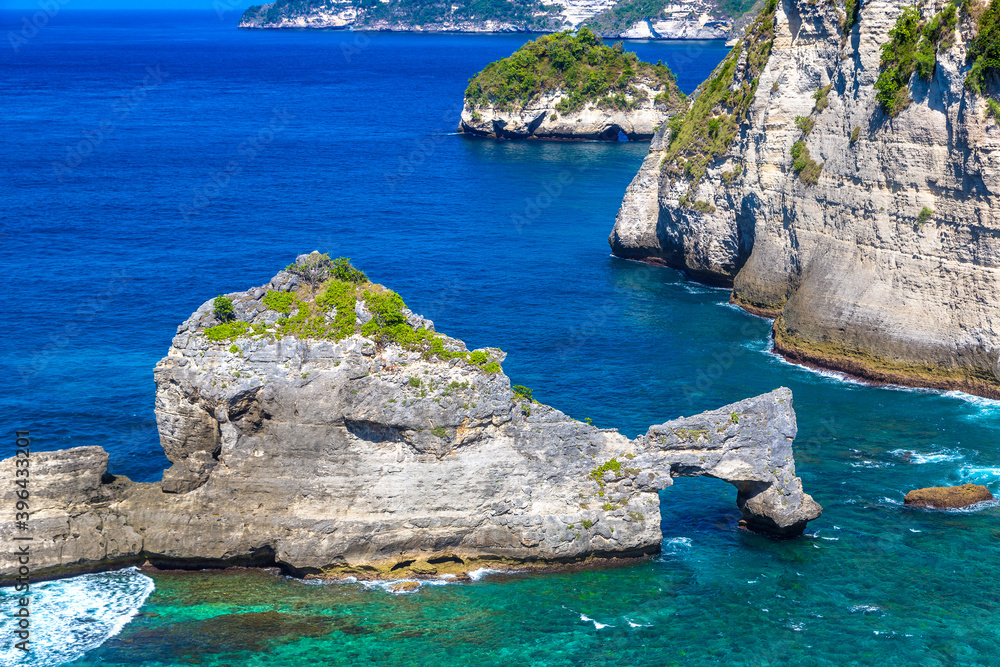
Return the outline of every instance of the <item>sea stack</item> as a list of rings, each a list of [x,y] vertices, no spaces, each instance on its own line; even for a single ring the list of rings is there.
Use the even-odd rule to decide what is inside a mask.
[[[901,0],[846,4],[770,0],[733,50],[692,97],[687,109],[661,128],[640,171],[628,189],[609,240],[615,255],[676,267],[703,281],[733,287],[732,301],[755,314],[774,318],[774,348],[791,360],[838,370],[879,382],[957,390],[1000,398],[1000,136],[1000,110],[995,101],[998,57],[994,23],[999,3],[926,3],[917,8]]]
[[[472,79],[466,91],[459,131],[472,135],[499,138],[526,138],[560,140],[648,140],[683,104],[684,95],[677,87],[674,75],[665,65],[641,62],[634,53],[623,51],[620,44],[609,48],[588,29],[582,28],[576,36],[568,32],[544,36],[521,47],[511,56],[492,63]]]
[[[461,341],[437,332],[431,322],[408,310],[399,295],[371,281],[347,262],[312,253],[301,257],[265,285],[204,302],[178,329],[168,354],[156,365],[156,417],[163,449],[172,464],[159,483],[137,483],[107,474],[108,455],[98,446],[32,454],[32,572],[37,577],[51,577],[145,562],[164,567],[271,565],[300,576],[429,577],[487,567],[498,569],[557,568],[656,554],[661,543],[659,492],[676,477],[706,475],[732,483],[744,522],[754,530],[781,536],[796,535],[822,512],[796,477],[792,448],[796,426],[790,391],[783,388],[709,412],[660,424],[635,439],[584,423],[532,399],[530,389],[512,385],[500,367],[506,355],[496,347],[469,351]],[[0,570],[2,582],[17,578],[17,560],[8,553]],[[9,549],[17,530],[11,516],[0,523],[0,533]],[[13,503],[13,487],[2,494]]]

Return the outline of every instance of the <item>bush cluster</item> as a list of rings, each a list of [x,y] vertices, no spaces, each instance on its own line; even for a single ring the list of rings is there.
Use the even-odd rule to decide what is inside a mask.
[[[373,340],[380,348],[395,343],[408,350],[420,352],[426,358],[461,359],[490,373],[498,373],[503,369],[487,352],[480,350],[469,352],[447,349],[442,334],[411,325],[403,311],[407,306],[397,293],[369,282],[365,274],[353,267],[347,257],[331,261],[324,255],[327,262],[328,277],[315,289],[301,289],[297,292],[268,291],[263,298],[264,305],[283,316],[272,325],[260,323],[254,325],[241,321],[226,321],[222,324],[205,329],[205,335],[214,342],[232,341],[241,337],[281,339],[286,336],[322,340],[341,340],[358,333]],[[360,328],[357,324],[357,302],[363,299],[372,318]],[[217,308],[222,298],[232,309],[232,301],[225,297],[218,297],[214,303]],[[310,256],[309,264],[323,263]]]
[[[938,49],[945,50],[952,45],[957,22],[956,9],[953,4],[948,4],[929,21],[924,21],[917,6],[905,7],[889,33],[890,39],[882,46],[880,62],[880,74],[875,85],[877,99],[885,112],[891,117],[895,117],[911,103],[908,91],[910,81],[914,72],[926,80],[930,80],[934,74]]]
[[[491,106],[502,111],[515,111],[544,96],[561,90],[562,96],[556,107],[558,112],[564,114],[580,110],[590,103],[601,108],[631,109],[636,107],[646,94],[636,86],[642,78],[656,88],[663,87],[663,92],[657,94],[655,101],[665,103],[669,109],[679,106],[684,97],[677,87],[674,75],[662,62],[655,65],[640,61],[634,53],[626,52],[618,45],[614,48],[605,46],[592,31],[583,27],[576,36],[568,32],[546,35],[524,45],[509,57],[491,63],[470,81],[465,93],[465,100],[472,106]]]
[[[693,204],[695,190],[709,166],[727,154],[741,122],[745,119],[754,98],[760,75],[768,60],[774,40],[774,20],[778,0],[768,0],[742,39],[700,88],[697,96],[686,113],[675,115],[669,122],[669,146],[662,164],[662,169],[671,179],[686,178],[689,182],[688,196],[682,200]],[[736,87],[736,77],[742,66],[741,83]]]
[[[817,183],[824,164],[818,163],[812,159],[803,139],[793,145],[791,149],[791,155],[793,159],[793,171],[807,187]]]
[[[979,16],[977,22],[977,34],[969,43],[967,58],[972,61],[972,65],[966,77],[965,83],[967,88],[977,93],[982,94],[988,79],[1000,73],[1000,0],[992,0]],[[970,10],[969,0],[962,5],[963,13],[968,14]]]

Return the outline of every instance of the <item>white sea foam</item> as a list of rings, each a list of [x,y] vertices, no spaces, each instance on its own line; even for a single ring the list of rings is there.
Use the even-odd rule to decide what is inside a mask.
[[[891,465],[884,462],[880,462],[871,460],[863,460],[861,461],[851,462],[849,466],[856,468],[883,468]]]
[[[865,613],[871,613],[881,611],[880,607],[873,605],[854,605],[849,608],[849,612],[856,613],[860,612]]]
[[[379,589],[392,594],[400,595],[415,592],[424,586],[439,586],[448,584],[448,580],[440,580],[396,579],[398,580],[387,580],[365,581],[359,582],[366,590]],[[416,583],[418,588],[411,588],[408,590],[396,587],[404,583]]]
[[[62,580],[33,584],[28,594],[31,624],[31,651],[26,653],[16,648],[9,638],[0,649],[0,664],[7,666],[26,665],[37,667],[60,665],[74,661],[119,633],[135,615],[155,588],[153,580],[139,572],[137,568],[129,568],[121,571],[89,574]],[[10,588],[0,589],[0,613],[10,626],[20,598],[25,595]]]
[[[478,581],[487,575],[492,574],[501,573],[501,571],[493,569],[485,568],[479,568],[479,569],[471,571],[468,574],[469,578],[474,581]]]
[[[908,463],[920,465],[921,464],[938,463],[962,460],[965,454],[953,449],[944,449],[936,452],[926,453],[921,453],[901,448],[892,450],[888,453]]]
[[[943,396],[960,400],[977,408],[977,416],[994,416],[1000,414],[1000,401],[972,395],[957,391],[947,391],[942,393]]]
[[[993,481],[1000,479],[1000,467],[982,466],[975,466],[967,465],[960,468],[958,472],[963,481],[974,481],[978,482]]]
[[[921,530],[910,528],[910,532],[917,533],[922,533],[923,531]]]
[[[584,622],[591,622],[595,627],[595,629],[600,630],[607,627],[616,627],[608,624],[601,623],[590,617],[585,614],[580,613],[580,620]]]
[[[623,617],[631,628],[637,628],[652,627],[652,623],[643,623],[637,622],[627,617]]]
[[[662,543],[671,547],[685,547],[689,548],[692,547],[692,539],[688,537],[674,537]]]

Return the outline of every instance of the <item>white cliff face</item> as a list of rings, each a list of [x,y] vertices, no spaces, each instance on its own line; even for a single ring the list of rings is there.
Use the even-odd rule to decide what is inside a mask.
[[[555,4],[562,6],[561,13],[565,20],[568,26],[575,28],[594,16],[612,8],[616,3],[617,0],[556,0]]]
[[[461,116],[460,130],[469,134],[502,138],[618,140],[622,134],[630,140],[649,140],[670,116],[677,104],[656,103],[654,98],[665,89],[655,81],[638,82],[635,87],[646,96],[636,102],[636,108],[626,110],[601,107],[591,104],[580,110],[565,114],[557,111],[557,105],[564,96],[562,90],[545,94],[521,108],[511,111],[483,105],[475,106],[466,101]]]
[[[324,6],[310,7],[270,21],[263,18],[263,12],[245,13],[240,22],[239,28],[300,29],[354,28],[379,31],[449,32],[489,33],[506,32],[526,32],[539,27],[522,21],[447,19],[431,23],[421,24],[370,18],[356,0],[331,0]],[[728,18],[716,14],[714,6],[702,0],[690,0],[679,4],[668,5],[661,16],[643,19],[625,30],[605,32],[602,36],[614,39],[722,39],[728,37],[732,24]],[[617,0],[556,0],[551,6],[558,9],[539,14],[535,19],[549,19],[549,30],[576,29],[594,17],[614,7]]]
[[[929,82],[915,74],[910,83],[911,104],[895,118],[888,117],[876,100],[874,86],[880,71],[880,49],[905,4],[900,1],[873,1],[862,5],[859,21],[845,37],[841,29],[842,6],[786,0],[776,10],[774,47],[758,81],[755,99],[727,154],[714,161],[689,200],[705,202],[701,209],[680,205],[692,182],[661,175],[660,163],[670,143],[662,131],[625,197],[610,241],[616,254],[676,266],[701,277],[734,286],[733,300],[754,312],[775,317],[775,348],[796,360],[835,368],[880,381],[959,389],[989,396],[1000,396],[1000,215],[1000,127],[985,115],[986,99],[965,89],[966,43],[974,26],[963,23],[952,47],[938,53],[936,70]],[[820,170],[817,183],[808,186],[793,170],[792,145],[801,140]],[[828,85],[828,107],[818,110],[814,93]],[[797,116],[809,117],[815,124],[807,134],[795,124]],[[923,17],[930,18],[943,4],[924,6]],[[921,219],[925,207],[934,214]]]

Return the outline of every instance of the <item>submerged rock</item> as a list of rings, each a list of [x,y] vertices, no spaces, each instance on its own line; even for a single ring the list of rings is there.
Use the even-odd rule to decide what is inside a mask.
[[[172,465],[159,483],[139,483],[106,475],[108,455],[98,446],[32,454],[32,576],[54,576],[146,561],[157,567],[278,566],[298,576],[392,578],[458,575],[476,569],[549,568],[655,554],[661,542],[659,492],[676,477],[706,475],[734,483],[743,518],[753,529],[792,536],[822,512],[796,477],[791,444],[797,432],[790,391],[784,388],[707,413],[660,424],[632,441],[613,429],[598,429],[514,392],[500,365],[506,355],[493,347],[469,352],[462,342],[435,332],[430,322],[406,310],[401,298],[348,266],[315,254],[297,259],[297,270],[281,272],[266,286],[228,295],[236,320],[219,322],[228,310],[209,300],[179,327],[169,352],[156,366],[156,417],[164,450]],[[8,514],[0,525],[6,553],[0,575],[8,583],[18,576],[10,539],[20,531]],[[309,265],[343,279],[317,277]],[[15,490],[7,488],[2,497],[13,507]]]
[[[907,493],[904,502],[907,506],[943,509],[957,509],[993,499],[993,495],[985,486],[973,484],[966,484],[961,486],[941,487],[932,487],[914,490]]]

